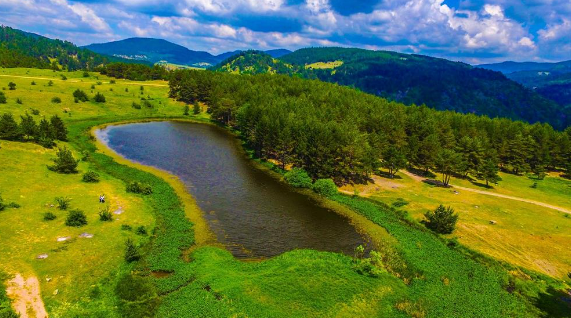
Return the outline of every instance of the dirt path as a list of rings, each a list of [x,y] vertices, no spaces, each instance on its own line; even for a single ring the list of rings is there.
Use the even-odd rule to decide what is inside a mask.
[[[97,82],[92,81],[69,80],[56,79],[52,78],[35,77],[31,76],[26,76],[12,75],[0,74],[0,77],[6,77],[19,78],[30,79],[45,80],[60,81],[64,81],[72,83],[91,83],[93,84]],[[131,85],[149,86],[158,87],[168,87],[168,85],[166,84],[144,83],[145,82],[126,82],[120,84]],[[110,82],[106,82],[104,83],[108,83]]]
[[[455,189],[486,195],[502,198],[523,202],[532,204],[552,209],[560,211],[564,213],[571,214],[571,210],[549,204],[543,202],[532,200],[511,196],[487,191],[464,187],[461,186],[451,185]],[[424,178],[403,170],[402,173],[410,177],[416,181],[422,181],[426,179]]]
[[[34,276],[25,279],[19,272],[15,277],[8,282],[7,289],[7,294],[13,301],[14,310],[19,314],[21,318],[47,318],[48,316],[41,298],[40,289],[40,285],[38,279]]]

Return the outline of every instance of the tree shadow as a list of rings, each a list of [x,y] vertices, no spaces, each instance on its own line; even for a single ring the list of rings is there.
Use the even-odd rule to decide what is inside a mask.
[[[476,186],[487,189],[494,189],[494,187],[488,184],[487,186],[485,183],[479,182],[475,180],[471,180],[471,183]]]
[[[565,290],[557,290],[551,286],[544,293],[540,293],[535,303],[536,307],[543,311],[548,317],[554,317],[558,318],[569,317],[571,312],[571,290],[563,291]]]
[[[430,178],[434,178],[437,176],[433,172],[415,168],[409,167],[411,168],[407,168],[407,172],[408,171],[415,175],[421,177]]]
[[[441,181],[433,179],[424,179],[426,180],[422,180],[422,182],[427,184],[430,185],[438,187],[447,188],[452,188],[452,186],[448,185],[446,185]]]
[[[391,179],[395,180],[402,179],[402,177],[398,175],[391,176],[388,172],[383,171],[379,171],[378,170],[377,175],[384,178]]]

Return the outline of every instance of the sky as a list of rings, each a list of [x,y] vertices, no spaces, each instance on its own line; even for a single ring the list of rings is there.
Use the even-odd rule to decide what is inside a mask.
[[[571,0],[261,0],[0,0],[0,24],[83,45],[112,41],[132,37],[145,37],[162,38],[195,50],[207,51],[214,54],[241,49],[265,49],[284,48],[292,50],[304,47],[337,46],[384,50],[430,55],[475,64],[508,60],[521,61],[558,61],[571,59]]]

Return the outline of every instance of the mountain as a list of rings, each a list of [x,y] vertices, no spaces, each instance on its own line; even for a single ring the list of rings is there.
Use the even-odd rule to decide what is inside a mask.
[[[557,103],[562,107],[571,108],[571,61],[564,61],[556,63],[545,63],[525,62],[521,63],[513,62],[506,62],[495,64],[478,65],[478,67],[501,71],[509,78],[525,86],[534,90],[546,98],[552,100]]]
[[[219,63],[232,56],[242,53],[240,50],[223,53],[217,56],[211,54],[203,51],[194,51],[182,46],[162,39],[146,38],[131,38],[123,40],[105,43],[93,44],[84,47],[98,53],[135,60],[147,61],[152,63],[171,64],[199,67],[205,68]],[[272,56],[279,57],[292,52],[291,51],[283,49],[265,51]]]
[[[162,39],[146,38],[130,38],[123,40],[105,43],[93,44],[84,47],[98,53],[120,57],[128,59],[147,61],[152,63],[156,63],[162,61],[166,61],[173,64],[200,66],[206,64],[216,64],[219,61],[213,55],[207,52],[190,50],[185,47]]]
[[[361,49],[333,48],[305,48],[283,56],[276,61],[259,57],[260,53],[249,53],[226,61],[214,68],[219,71],[250,73],[256,72],[294,74],[308,78],[315,78],[325,81],[353,87],[369,93],[407,104],[423,104],[439,110],[446,110],[523,120],[530,122],[547,122],[560,129],[570,124],[571,111],[566,109],[515,82],[498,72],[470,66],[468,64],[420,55],[414,55],[385,51],[373,51]]]
[[[214,67],[214,71],[219,71],[240,74],[260,74],[264,73],[293,75],[300,72],[298,68],[279,60],[264,52],[251,50],[253,51],[244,51],[230,57]]]
[[[119,61],[121,59],[107,57],[76,46],[70,42],[53,39],[15,29],[5,26],[0,26],[0,66],[5,67],[64,68],[68,70],[89,69],[94,69],[95,67],[115,61]]]

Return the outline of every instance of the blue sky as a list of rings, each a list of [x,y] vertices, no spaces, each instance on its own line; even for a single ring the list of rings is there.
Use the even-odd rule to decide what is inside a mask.
[[[150,37],[163,38],[195,50],[204,50],[215,54],[238,49],[266,49],[281,48],[294,49],[310,46],[343,46],[424,54],[473,63],[493,62],[506,60],[527,61],[555,61],[571,59],[571,0],[325,0],[76,0],[0,0],[0,23],[50,37],[68,40],[80,45],[117,40],[129,37]]]

